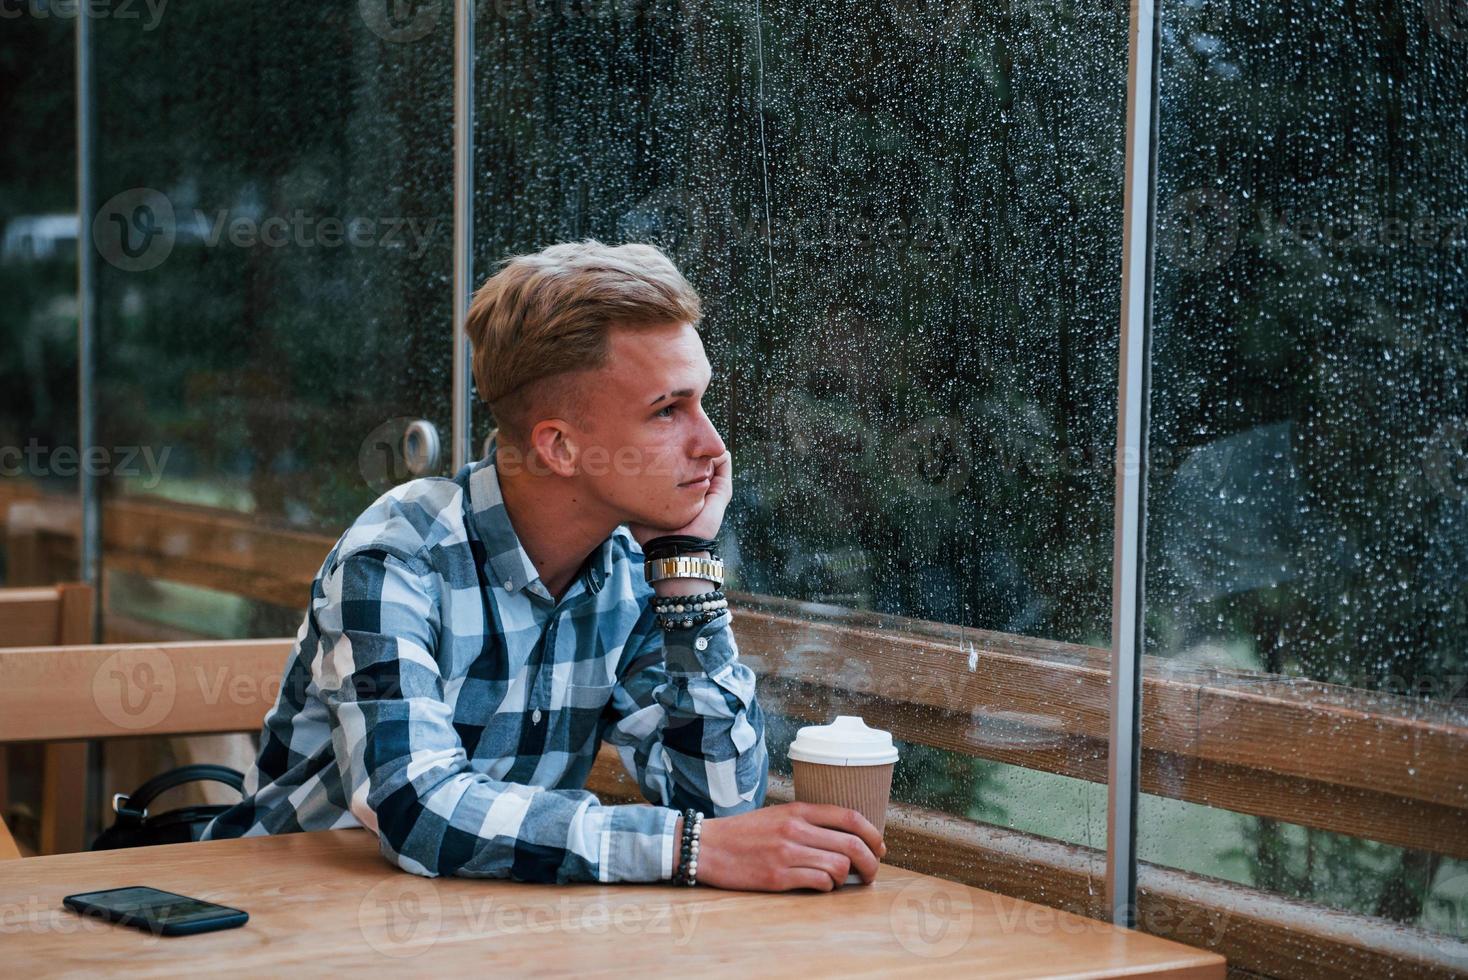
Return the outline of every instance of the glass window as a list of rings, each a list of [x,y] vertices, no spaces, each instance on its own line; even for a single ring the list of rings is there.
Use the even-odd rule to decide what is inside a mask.
[[[705,340],[716,375],[706,406],[734,455],[737,488],[723,542],[741,590],[740,645],[760,673],[779,768],[793,727],[849,710],[892,729],[906,746],[896,792],[904,801],[1104,847],[1105,785],[1105,720],[1075,739],[1075,688],[1050,678],[1053,663],[1084,663],[1104,704],[1109,617],[1126,42],[1126,16],[1090,5],[1014,10],[912,4],[695,3],[481,8],[478,26],[476,268],[559,239],[646,240],[665,247],[706,300]],[[1028,692],[1008,690],[989,659],[1003,652],[1026,659]]]
[[[1147,595],[1150,698],[1144,705],[1144,791],[1139,847],[1142,859],[1379,919],[1464,937],[1468,882],[1464,776],[1468,542],[1468,335],[1464,332],[1468,117],[1465,29],[1446,4],[1358,5],[1171,0],[1163,6]]]
[[[126,528],[126,548],[111,539],[106,557],[117,624],[147,615],[160,627],[239,635],[281,635],[295,632],[313,573],[337,534],[381,491],[412,477],[400,449],[405,427],[419,418],[437,427],[446,472],[451,441],[452,18],[418,22],[368,17],[344,2],[277,9],[218,2],[168,8],[153,28],[117,19],[96,20],[99,137],[94,234],[99,252],[98,439],[119,454],[134,452],[129,470],[114,468],[103,484],[113,533]],[[185,589],[149,581],[192,560]],[[308,536],[258,535],[263,528]]]
[[[0,414],[0,583],[13,586],[76,580],[77,572],[74,547],[60,548],[38,539],[56,508],[35,506],[33,498],[45,492],[69,500],[76,494],[78,465],[76,339],[77,236],[74,89],[74,40],[69,21],[26,17],[7,19],[0,52],[0,246]]]

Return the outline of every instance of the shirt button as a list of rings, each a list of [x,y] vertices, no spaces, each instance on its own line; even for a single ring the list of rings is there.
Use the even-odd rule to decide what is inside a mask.
[[[542,716],[541,710],[537,708],[532,712],[532,724],[539,724],[541,720]]]
[[[699,637],[695,642],[695,646],[697,650],[702,651],[708,647],[708,640],[704,637]]]
[[[510,581],[506,581],[504,584],[504,589],[507,591],[512,591],[513,587],[513,583]]]

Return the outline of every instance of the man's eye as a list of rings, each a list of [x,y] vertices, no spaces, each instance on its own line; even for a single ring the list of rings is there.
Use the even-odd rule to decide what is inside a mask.
[[[675,406],[669,405],[659,411],[654,417],[671,417],[671,414],[674,410]],[[666,415],[663,413],[670,413]]]

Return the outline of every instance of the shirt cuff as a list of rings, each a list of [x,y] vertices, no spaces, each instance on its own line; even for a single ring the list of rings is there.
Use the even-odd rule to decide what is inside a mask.
[[[718,618],[696,627],[664,630],[664,653],[667,669],[672,673],[691,675],[706,674],[712,676],[736,658],[737,650],[730,625],[732,617],[725,609]]]
[[[603,845],[598,877],[601,882],[648,882],[671,879],[679,811],[668,808],[634,804],[601,807],[606,822],[601,831]]]

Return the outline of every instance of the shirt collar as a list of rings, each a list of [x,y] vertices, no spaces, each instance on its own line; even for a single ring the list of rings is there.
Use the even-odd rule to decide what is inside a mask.
[[[467,466],[467,517],[485,547],[488,571],[495,586],[510,595],[526,589],[543,599],[554,601],[515,532],[504,503],[495,460],[495,443],[491,440],[485,457]],[[584,566],[588,591],[595,593],[601,589],[613,570],[613,534],[603,541]]]

